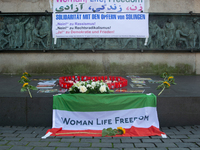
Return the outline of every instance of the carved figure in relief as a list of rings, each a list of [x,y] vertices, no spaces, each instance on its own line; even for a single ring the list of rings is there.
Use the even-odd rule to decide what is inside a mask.
[[[105,39],[103,38],[94,38],[93,37],[92,42],[93,49],[102,49],[104,47],[105,43]]]
[[[198,39],[199,43],[199,47],[197,48],[200,48],[200,24],[197,19],[198,18],[194,18],[193,20],[193,24],[194,30],[197,35],[199,40]]]
[[[187,48],[188,48],[188,43],[186,38],[188,35],[183,33],[181,30],[181,25],[179,24],[177,29],[176,32],[176,43],[178,43],[182,41],[184,42]]]
[[[8,41],[9,40],[5,39],[4,35],[9,35],[10,33],[5,32],[5,27],[3,24],[0,31],[0,45],[3,50],[4,48],[4,47],[7,43],[8,45]],[[2,42],[3,40],[3,44]]]
[[[44,37],[47,37],[47,46],[49,46],[50,42],[50,35],[48,22],[46,21],[45,16],[42,16],[40,22],[41,20],[40,24],[41,22],[41,26],[39,30],[39,34]]]
[[[168,22],[165,24],[165,31],[167,39],[166,43],[166,47],[173,47],[174,46],[173,39],[174,41],[175,27],[171,19],[170,18],[166,21]]]
[[[167,37],[165,35],[165,30],[163,29],[164,27],[163,23],[162,25],[161,23],[159,28],[158,26],[157,34],[158,46],[158,48],[164,48],[164,46],[167,40]]]
[[[29,18],[23,22],[20,22],[19,19],[15,19],[15,30],[16,28],[15,33],[15,47],[13,48],[18,48],[16,47],[20,48],[24,43],[25,39],[24,38],[24,33],[23,35],[24,31],[24,24],[26,24],[28,22]]]
[[[192,48],[195,48],[196,44],[196,40],[198,36],[197,35],[192,28],[189,32],[188,37],[189,46]]]
[[[38,50],[39,48],[40,42],[46,49],[46,47],[42,39],[43,38],[47,35],[41,36],[38,34],[39,30],[39,25],[38,23],[32,32],[33,41],[32,44],[32,48],[34,45],[35,44],[39,45],[38,46]]]
[[[28,48],[29,50],[30,44],[32,41],[32,32],[34,28],[35,24],[35,22],[33,18],[31,18],[29,24],[28,22],[25,28],[26,32],[26,40],[25,38],[26,48]]]
[[[121,44],[121,48],[124,49],[126,48],[128,44],[132,42],[132,44],[131,49],[136,48],[137,48],[137,39],[135,38],[127,38],[129,39],[125,38],[121,38],[123,39],[119,39],[119,43]]]
[[[14,48],[15,44],[14,46],[15,42],[15,27],[13,23],[12,24],[12,19],[8,19],[7,29],[9,33],[10,33],[8,37],[9,45],[10,48]]]
[[[155,20],[152,21],[154,22],[150,22],[149,29],[149,38],[146,46],[150,48],[153,48],[156,44],[157,46],[158,41],[156,36],[158,35],[156,35],[159,28],[158,25],[157,25]]]

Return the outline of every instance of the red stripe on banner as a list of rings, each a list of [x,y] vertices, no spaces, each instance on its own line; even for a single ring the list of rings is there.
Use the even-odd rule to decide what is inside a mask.
[[[62,128],[54,128],[47,130],[47,132],[46,133],[50,132],[52,133],[51,136],[86,136],[101,137],[102,135],[102,130],[62,130]],[[161,136],[161,134],[167,135],[165,133],[160,131],[159,128],[152,126],[148,128],[141,128],[133,127],[132,125],[132,127],[128,129],[124,129],[126,130],[126,133],[122,135],[117,135],[114,137],[123,137],[144,136]]]

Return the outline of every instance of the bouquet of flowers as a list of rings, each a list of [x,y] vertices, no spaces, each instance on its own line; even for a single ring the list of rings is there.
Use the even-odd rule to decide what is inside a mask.
[[[28,91],[29,94],[32,99],[32,96],[30,90],[38,90],[35,86],[29,85],[31,84],[27,83],[31,81],[27,78],[32,76],[28,73],[26,72],[24,73],[23,74],[23,75],[19,81],[18,82],[23,84],[22,89],[21,87],[21,92]]]
[[[106,130],[105,127],[102,131],[102,137],[109,136],[121,135],[126,133],[126,130],[125,129],[121,127],[117,127],[117,129],[107,128]]]
[[[160,93],[159,92],[158,96],[163,92],[165,88],[169,88],[171,85],[170,84],[176,85],[174,84],[176,84],[175,81],[174,77],[170,75],[166,72],[165,72],[161,75],[162,79],[163,77],[164,79],[163,83],[158,86],[157,89],[162,89]]]
[[[90,94],[88,93],[97,94],[103,94],[112,92],[113,91],[109,90],[108,85],[102,81],[95,81],[90,80],[86,81],[79,81],[73,84],[74,85],[70,88],[69,89],[69,93],[73,94],[76,93],[83,93]]]

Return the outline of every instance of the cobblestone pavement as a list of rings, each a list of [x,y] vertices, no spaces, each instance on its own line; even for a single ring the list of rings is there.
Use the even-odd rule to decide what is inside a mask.
[[[42,127],[31,127],[11,126],[13,127],[8,126],[4,127],[0,126],[0,150],[200,150],[200,125],[196,125],[192,126],[186,126],[166,127],[162,127],[161,130],[167,134],[168,138],[163,138],[158,136],[146,137],[49,137],[46,139],[41,139],[42,136],[44,136],[48,128]]]

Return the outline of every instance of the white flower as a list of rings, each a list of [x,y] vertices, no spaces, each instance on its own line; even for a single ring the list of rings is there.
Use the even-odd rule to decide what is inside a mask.
[[[101,93],[108,91],[106,90],[106,86],[101,86],[100,89],[99,89]]]
[[[80,87],[82,85],[78,82],[77,82],[73,85],[76,87]]]
[[[90,87],[88,88],[93,87],[89,84],[87,84],[87,88]]]
[[[69,91],[72,91],[72,88],[69,88]]]
[[[95,81],[94,83],[93,81],[91,84],[92,87],[95,87],[96,85]]]
[[[84,86],[80,86],[79,89],[80,87],[80,92],[83,93],[85,93],[87,90],[88,89]]]

